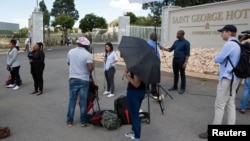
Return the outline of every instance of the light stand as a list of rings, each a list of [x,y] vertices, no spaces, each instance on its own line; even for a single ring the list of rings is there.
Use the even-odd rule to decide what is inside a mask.
[[[162,94],[160,94],[160,90],[162,90],[166,93],[165,94],[164,96],[168,95],[172,100],[173,98],[168,92],[168,91],[163,88],[160,84],[161,83],[156,83],[156,93],[157,99],[156,99],[151,95],[149,94],[152,93],[152,88],[151,86],[151,91],[148,89],[150,89],[148,84],[147,86],[147,88],[146,92],[148,99],[148,107],[149,119],[148,123],[150,123],[150,100],[149,102],[150,98],[151,98],[157,101],[160,107],[162,113],[164,116],[164,105],[163,101]],[[155,49],[156,55],[158,54],[158,50],[157,35],[156,28],[157,18],[154,14],[153,20],[154,18],[154,32],[156,37],[155,44]]]

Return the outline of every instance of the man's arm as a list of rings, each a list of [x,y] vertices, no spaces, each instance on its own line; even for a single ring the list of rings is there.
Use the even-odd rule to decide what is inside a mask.
[[[92,72],[94,70],[94,66],[93,63],[87,63],[87,65],[89,72]]]

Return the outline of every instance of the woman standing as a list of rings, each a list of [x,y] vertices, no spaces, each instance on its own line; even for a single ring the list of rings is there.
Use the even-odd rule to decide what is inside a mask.
[[[35,94],[39,95],[43,94],[43,72],[45,67],[44,58],[45,60],[45,55],[43,51],[43,43],[39,42],[33,46],[33,47],[32,51],[28,53],[28,57],[30,62],[31,68],[31,72],[34,82],[34,91],[30,94]]]
[[[113,46],[112,43],[108,42],[105,45],[105,51],[104,68],[104,72],[107,84],[107,90],[103,93],[104,95],[108,94],[110,94],[106,96],[109,97],[113,97],[114,95],[115,85],[114,80],[114,76],[116,69],[116,64],[118,60],[118,58],[116,54],[113,50]]]
[[[126,137],[130,137],[132,140],[136,141],[140,141],[141,129],[141,123],[139,115],[141,104],[145,96],[146,90],[146,85],[135,75],[127,69],[124,70],[124,75],[127,79],[128,80],[127,93],[127,100],[128,110],[131,117],[132,125],[132,130],[125,134]]]
[[[9,88],[13,88],[13,90],[16,90],[20,88],[20,74],[19,76],[20,63],[18,57],[18,50],[15,48],[16,44],[17,41],[15,39],[11,39],[9,44],[10,50],[8,51],[7,58],[7,63],[6,68],[9,72],[10,70],[11,78],[11,83],[5,87]]]

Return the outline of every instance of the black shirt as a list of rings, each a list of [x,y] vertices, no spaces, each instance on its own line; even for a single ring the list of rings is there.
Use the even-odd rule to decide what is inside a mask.
[[[146,86],[141,80],[140,86],[137,88],[133,86],[129,81],[128,83],[127,90],[146,90]],[[134,78],[134,74],[133,73],[129,73],[131,74],[131,78]]]

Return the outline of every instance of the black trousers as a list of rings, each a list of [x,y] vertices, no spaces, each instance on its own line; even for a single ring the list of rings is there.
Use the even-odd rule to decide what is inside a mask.
[[[16,84],[14,85],[20,86],[21,81],[20,78],[19,72],[20,68],[20,66],[16,67],[14,67],[10,70],[11,78],[11,84]]]
[[[178,88],[178,86],[179,74],[181,77],[181,89],[185,89],[186,87],[186,79],[185,72],[185,68],[183,68],[183,66],[185,62],[185,58],[174,58],[173,61],[172,65],[174,74],[174,83],[173,87],[176,88]]]
[[[115,86],[114,80],[114,76],[116,71],[114,67],[111,67],[109,70],[104,72],[105,74],[106,81],[107,83],[107,91],[109,91],[113,94],[114,94]]]
[[[36,90],[43,91],[43,76],[44,66],[40,68],[32,68],[31,66],[31,72],[34,82],[34,90],[38,91]]]

